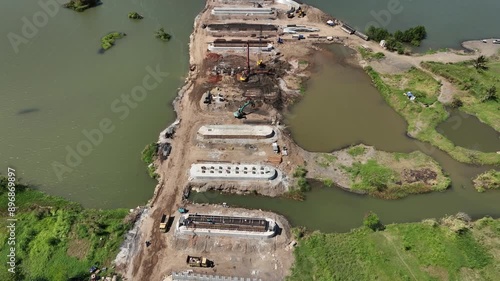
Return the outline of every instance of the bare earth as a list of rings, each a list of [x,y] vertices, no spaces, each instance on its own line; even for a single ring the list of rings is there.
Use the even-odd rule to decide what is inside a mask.
[[[367,42],[353,35],[349,36],[338,27],[330,27],[325,24],[326,20],[333,18],[312,7],[305,6],[306,17],[289,19],[281,12],[290,8],[280,4],[273,4],[281,13],[273,20],[243,16],[239,18],[213,18],[210,13],[211,7],[223,5],[217,1],[207,1],[206,7],[195,20],[193,33],[190,38],[190,63],[193,67],[174,104],[178,117],[175,135],[171,141],[173,149],[167,160],[155,162],[160,179],[153,197],[124,246],[125,251],[115,261],[118,270],[126,280],[164,280],[174,271],[184,271],[190,269],[185,265],[186,254],[204,256],[215,261],[214,269],[194,269],[194,272],[217,275],[261,278],[265,280],[283,280],[293,264],[293,252],[285,248],[291,241],[289,223],[281,216],[256,210],[246,210],[216,206],[187,205],[182,196],[185,189],[194,186],[202,190],[212,188],[241,193],[256,192],[269,196],[277,196],[286,192],[291,184],[290,173],[307,158],[306,152],[296,145],[281,129],[279,122],[281,118],[280,109],[297,99],[301,80],[311,75],[310,71],[299,63],[317,49],[314,44],[331,42],[324,39],[293,40],[290,35],[283,35],[285,43],[275,46],[279,49],[271,53],[252,54],[250,58],[252,68],[259,57],[271,67],[275,75],[258,74],[252,77],[246,85],[229,75],[213,75],[213,66],[221,65],[244,68],[246,64],[245,54],[227,52],[221,55],[208,54],[207,44],[216,39],[200,26],[207,23],[228,22],[271,23],[282,26],[293,23],[319,28],[318,36],[333,36],[336,43],[342,43],[355,49],[362,44],[377,52],[383,52],[386,58],[376,62],[368,62],[378,71],[384,73],[397,73],[408,69],[412,66],[420,68],[420,62],[427,60],[454,62],[472,59],[481,54],[492,55],[497,53],[500,45],[485,44],[475,41],[463,43],[469,48],[479,50],[471,55],[453,51],[421,56],[401,56],[384,50],[375,42]],[[171,214],[178,218],[176,210],[184,205],[192,212],[272,217],[276,219],[283,230],[281,234],[271,239],[252,239],[200,236],[196,237],[176,235],[174,229],[162,234],[157,227],[162,214]],[[237,182],[215,182],[196,184],[190,181],[188,173],[191,164],[201,161],[223,161],[235,163],[260,163],[276,166],[283,174],[282,182],[272,189],[257,182],[248,184],[244,186]],[[269,143],[208,143],[199,141],[196,136],[199,127],[208,124],[267,124],[273,126],[278,134],[278,142],[289,149],[289,155],[282,158],[274,153]],[[235,119],[232,113],[249,98],[256,100],[256,106],[247,110],[247,118],[242,120]],[[215,94],[221,93],[226,100],[207,105],[202,102],[204,93],[210,89]],[[449,101],[456,89],[444,82],[440,100]],[[162,131],[160,142],[167,141]],[[151,241],[151,245],[146,248],[145,241]],[[246,35],[239,39],[248,40]],[[342,184],[340,177],[338,183]]]

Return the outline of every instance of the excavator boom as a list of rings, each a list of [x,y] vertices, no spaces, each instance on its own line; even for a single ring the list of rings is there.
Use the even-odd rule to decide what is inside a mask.
[[[253,101],[251,100],[248,101],[235,112],[233,114],[235,118],[242,118],[244,115],[244,109],[249,105],[253,105],[253,106],[255,105]]]

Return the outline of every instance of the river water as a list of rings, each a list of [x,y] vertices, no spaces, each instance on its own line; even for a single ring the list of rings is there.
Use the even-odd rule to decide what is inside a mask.
[[[147,176],[145,165],[140,161],[140,153],[146,144],[157,140],[159,132],[175,119],[171,103],[188,70],[188,37],[192,30],[194,16],[204,7],[203,1],[177,1],[173,0],[155,1],[105,0],[103,5],[80,13],[62,8],[55,8],[44,23],[44,15],[48,15],[36,0],[2,1],[2,24],[0,28],[0,93],[2,100],[0,104],[0,173],[5,174],[7,166],[15,167],[23,181],[36,185],[50,194],[62,196],[81,203],[88,207],[108,208],[131,207],[144,203],[151,198],[156,182]],[[169,76],[147,82],[152,85],[156,83],[139,102],[132,101],[129,105],[121,101],[121,95],[130,95],[134,87],[143,85],[143,78],[149,75],[148,67],[156,71],[157,67]],[[125,32],[128,36],[117,41],[115,46],[103,54],[99,54],[101,37],[112,31]],[[174,37],[166,43],[154,38],[153,33],[161,26]],[[24,38],[23,43],[15,44],[17,52],[9,40],[5,40],[10,32]],[[109,120],[111,126],[104,121],[106,132],[109,126],[115,129],[109,133],[103,133],[102,140],[96,132],[103,120]],[[35,14],[36,30],[27,30],[27,36],[23,35],[24,18],[32,23]],[[137,11],[145,17],[142,21],[131,21],[126,15],[131,11]],[[84,130],[94,133],[93,143],[83,134]],[[53,165],[60,168],[58,177]]]
[[[21,180],[40,187],[43,191],[77,201],[87,207],[108,208],[137,206],[150,198],[156,183],[148,177],[139,153],[146,144],[156,140],[159,132],[175,119],[171,103],[188,70],[188,37],[191,32],[194,18],[204,6],[204,1],[146,0],[104,0],[102,6],[79,13],[60,8],[51,8],[48,16],[37,0],[3,1],[1,6],[3,24],[0,30],[0,83],[0,173],[5,173],[7,167],[15,167]],[[278,199],[241,197],[233,196],[234,203],[274,210],[286,214],[294,223],[325,230],[344,230],[357,225],[364,211],[375,210],[388,221],[408,221],[462,210],[475,215],[498,214],[495,204],[499,199],[497,193],[477,194],[470,188],[470,178],[486,168],[466,166],[455,162],[442,152],[430,150],[431,155],[443,165],[454,181],[454,188],[446,193],[418,196],[391,202],[350,194],[335,188],[323,189],[317,188],[308,195],[308,200],[302,203]],[[360,70],[350,70],[348,75],[340,73],[338,69],[325,69],[360,89],[340,102],[318,104],[329,106],[308,116],[309,106],[317,106],[315,100],[337,101],[338,96],[329,97],[331,91],[321,82],[311,85],[311,91],[290,117],[295,139],[308,150],[327,151],[362,141],[386,150],[405,151],[421,149],[422,145],[408,139],[404,134],[405,122],[386,105]],[[424,0],[416,1],[402,0],[403,11],[391,17],[388,27],[393,29],[425,24],[430,35],[422,48],[457,47],[461,40],[497,36],[497,26],[492,24],[500,5],[498,1],[486,0],[480,5],[471,0],[439,1]],[[362,26],[374,19],[370,11],[378,12],[386,8],[389,1],[310,0],[306,1],[356,26]],[[127,104],[121,96],[130,94],[157,67],[169,76],[161,76],[158,85],[148,90],[144,100]],[[346,134],[322,135],[326,130],[316,130],[318,141],[309,141],[304,135],[311,129],[304,125],[319,116],[323,126],[335,125],[337,130],[345,130]],[[126,32],[127,36],[117,41],[115,46],[104,54],[98,53],[101,36],[112,31]],[[168,44],[157,40],[152,33],[161,26],[174,36]],[[126,18],[129,11],[137,11],[145,16],[144,20],[135,22]],[[342,123],[326,119],[334,109]],[[377,112],[377,115],[352,115],[356,108],[363,112]],[[27,22],[34,23],[35,28],[29,28]],[[219,201],[229,201],[218,194]],[[464,19],[475,24],[463,23]]]

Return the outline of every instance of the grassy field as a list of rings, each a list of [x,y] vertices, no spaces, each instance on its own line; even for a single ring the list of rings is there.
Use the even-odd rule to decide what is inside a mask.
[[[480,192],[483,192],[490,189],[500,189],[500,171],[497,171],[492,169],[492,170],[487,171],[479,175],[473,180],[475,189]]]
[[[354,190],[362,191],[380,198],[389,199],[395,199],[405,197],[411,194],[417,194],[435,191],[442,191],[447,189],[451,182],[449,178],[443,174],[441,169],[438,163],[428,156],[418,151],[409,154],[401,153],[392,153],[376,151],[371,159],[363,159],[362,154],[356,155],[351,166],[342,167],[350,174],[351,180],[351,188]]]
[[[358,193],[368,194],[377,197],[387,199],[396,199],[415,194],[446,190],[450,184],[450,179],[443,172],[439,164],[430,157],[419,151],[408,153],[393,153],[377,150],[373,147],[361,144],[330,153],[312,153],[313,161],[307,161],[308,177],[321,181],[326,186],[331,186],[336,183],[348,190]]]
[[[132,223],[125,223],[124,219],[128,213],[126,209],[108,210],[101,210],[83,209],[80,205],[66,201],[60,198],[48,196],[41,192],[18,185],[15,204],[18,208],[16,212],[16,241],[17,273],[13,275],[5,270],[0,271],[0,280],[48,280],[52,281],[67,280],[87,280],[89,275],[89,268],[93,265],[109,268],[106,273],[112,273],[111,262],[116,255],[125,233]],[[3,207],[1,213],[2,219],[0,225],[1,256],[6,257],[10,245],[7,245],[8,232],[6,226],[7,211]],[[6,182],[5,178],[0,178],[0,206],[7,206]]]
[[[499,112],[500,104],[499,100],[494,100],[482,101],[488,89],[493,86],[500,92],[500,59],[493,57],[486,64],[487,69],[478,71],[474,66],[472,61],[451,64],[447,64],[436,62],[423,62],[422,66],[431,71],[443,77],[468,94],[458,97],[463,103],[463,110],[468,113],[475,115],[485,123],[493,127],[500,132],[500,116]]]
[[[286,280],[290,281],[301,281],[305,280],[322,281],[328,281],[337,280],[341,281],[386,280],[413,280],[417,281],[426,280],[497,280],[500,275],[500,221],[489,218],[484,218],[476,222],[472,223],[453,217],[438,221],[434,220],[428,220],[418,223],[393,224],[385,226],[385,230],[375,232],[366,227],[355,229],[348,233],[326,234],[315,232],[299,239],[299,243],[294,253],[296,259],[291,274]]]
[[[500,155],[493,152],[487,153],[468,149],[454,145],[451,141],[441,134],[436,131],[436,126],[447,118],[448,114],[443,105],[439,102],[435,102],[437,97],[437,91],[439,84],[428,74],[420,70],[414,68],[402,74],[396,75],[381,75],[375,71],[371,67],[367,67],[366,70],[373,82],[388,104],[404,117],[408,124],[408,134],[422,141],[428,142],[451,155],[455,159],[461,162],[475,164],[487,164],[500,165]],[[412,91],[417,98],[415,102],[410,101],[403,93],[407,91]]]

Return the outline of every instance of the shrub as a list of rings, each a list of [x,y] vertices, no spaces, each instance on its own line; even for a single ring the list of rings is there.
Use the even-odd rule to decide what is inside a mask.
[[[326,178],[327,179],[323,179],[322,182],[325,186],[329,187],[333,186],[334,183],[332,179]]]
[[[373,231],[382,230],[384,229],[384,227],[379,218],[375,213],[371,212],[370,212],[364,216],[363,225],[373,230]]]
[[[300,238],[304,237],[305,231],[306,233],[306,228],[302,226],[298,227],[295,227],[291,229],[292,234],[295,240],[299,240]]]
[[[304,192],[306,191],[310,191],[310,186],[306,178],[302,177],[300,178],[299,178],[297,183],[300,191]]]
[[[157,143],[150,143],[152,144],[148,144],[144,149],[141,154],[141,158],[143,162],[144,162],[148,165],[154,162],[155,156],[156,158],[157,148],[158,148]]]
[[[293,174],[293,177],[297,178],[304,177],[306,176],[308,171],[307,170],[304,166],[298,166]]]
[[[451,107],[454,108],[459,108],[463,106],[463,102],[459,99],[458,98],[454,98],[451,104]]]

